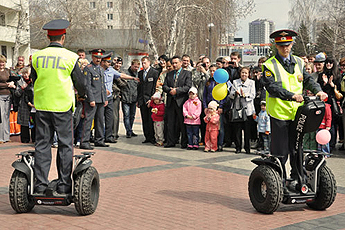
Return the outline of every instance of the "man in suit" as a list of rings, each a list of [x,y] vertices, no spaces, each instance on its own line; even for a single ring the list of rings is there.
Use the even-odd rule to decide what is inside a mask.
[[[84,104],[85,119],[84,120],[81,141],[80,149],[94,149],[90,145],[90,132],[93,118],[94,119],[95,135],[95,146],[102,147],[108,147],[109,145],[105,144],[104,135],[104,107],[108,104],[105,85],[104,80],[104,70],[101,70],[100,63],[103,56],[104,50],[100,49],[95,49],[89,52],[92,54],[92,62],[84,68],[84,74],[87,80],[87,98]]]
[[[181,148],[187,148],[187,144],[188,142],[186,130],[184,123],[183,114],[183,106],[184,102],[188,99],[188,92],[192,85],[192,79],[191,72],[186,70],[182,69],[182,61],[180,56],[174,56],[171,61],[174,70],[168,73],[164,82],[163,87],[163,91],[167,93],[166,112],[167,116],[168,126],[167,142],[164,147],[168,148],[170,147],[174,147],[176,142],[177,137],[176,128],[179,127],[181,132]]]
[[[137,90],[138,90],[137,96],[138,98],[138,106],[140,109],[142,121],[142,125],[145,139],[142,143],[150,143],[155,144],[153,123],[151,116],[151,110],[149,107],[151,97],[155,92],[156,88],[156,84],[159,76],[159,72],[153,68],[150,67],[151,62],[149,57],[146,56],[141,59],[143,70],[139,71],[138,76],[140,80]]]

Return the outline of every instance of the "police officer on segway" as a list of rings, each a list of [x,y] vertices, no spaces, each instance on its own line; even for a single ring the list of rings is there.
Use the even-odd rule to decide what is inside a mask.
[[[283,29],[273,32],[269,37],[275,39],[275,43],[277,50],[277,54],[266,61],[263,65],[263,76],[262,81],[267,91],[266,95],[267,105],[267,110],[271,118],[271,154],[280,158],[284,170],[284,179],[286,179],[285,170],[285,164],[290,154],[291,174],[291,178],[297,181],[297,173],[294,162],[295,161],[293,152],[296,135],[293,124],[297,110],[303,100],[302,94],[304,89],[308,89],[323,100],[328,96],[322,91],[320,85],[314,81],[312,77],[305,71],[304,65],[304,61],[300,58],[291,54],[291,49],[293,45],[293,37],[298,35],[295,31]]]
[[[74,109],[75,99],[74,86],[77,90],[79,95],[84,95],[86,90],[86,82],[78,64],[78,55],[62,47],[66,37],[66,29],[70,24],[67,20],[59,19],[48,22],[42,28],[48,31],[48,39],[51,41],[48,47],[33,54],[32,59],[32,70],[31,72],[34,84],[34,104],[37,111],[36,116],[36,131],[35,154],[35,160],[34,169],[36,178],[35,187],[35,193],[40,195],[44,193],[49,183],[48,178],[51,162],[51,146],[53,141],[54,131],[57,133],[58,141],[57,159],[56,159],[58,174],[57,193],[62,194],[70,193],[72,185],[71,177],[73,157],[73,139],[72,114]]]

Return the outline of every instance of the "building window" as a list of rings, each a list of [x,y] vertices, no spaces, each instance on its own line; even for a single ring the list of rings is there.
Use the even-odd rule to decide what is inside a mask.
[[[113,8],[113,2],[107,2],[107,8]]]
[[[91,9],[95,9],[96,7],[96,2],[90,2],[90,7]]]
[[[113,20],[113,14],[107,14],[108,21],[109,20]]]
[[[6,58],[7,56],[7,47],[5,46],[1,46],[1,54],[5,56]]]
[[[108,27],[107,25],[108,29],[113,29],[113,25],[108,25]]]
[[[2,26],[6,26],[5,15],[3,12],[0,12],[0,25]]]

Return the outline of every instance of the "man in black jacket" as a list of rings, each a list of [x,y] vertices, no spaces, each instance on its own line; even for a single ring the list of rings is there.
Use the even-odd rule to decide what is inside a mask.
[[[134,122],[136,110],[137,94],[138,81],[137,81],[133,79],[131,80],[126,80],[127,83],[126,86],[121,89],[121,96],[122,108],[125,130],[126,128],[126,138],[129,138],[137,136],[133,131],[132,127]],[[140,65],[140,61],[137,59],[133,59],[130,66],[127,71],[126,74],[135,78],[139,77],[138,76],[138,72]]]
[[[140,81],[138,85],[138,106],[140,109],[142,121],[142,125],[145,139],[142,143],[150,143],[155,144],[153,122],[151,116],[151,108],[150,110],[149,105],[151,98],[151,96],[155,93],[156,89],[156,84],[159,76],[159,72],[150,66],[151,64],[150,58],[146,56],[141,59],[142,64],[143,68],[138,74]]]
[[[191,72],[186,70],[182,69],[182,62],[180,56],[174,56],[172,59],[172,65],[174,70],[168,73],[164,82],[163,87],[163,91],[167,93],[166,113],[167,115],[168,125],[167,144],[163,147],[174,147],[177,140],[176,126],[179,126],[181,131],[181,148],[187,148],[187,144],[188,142],[186,130],[184,123],[183,114],[183,106],[184,102],[188,99],[188,92],[192,85],[192,79]]]

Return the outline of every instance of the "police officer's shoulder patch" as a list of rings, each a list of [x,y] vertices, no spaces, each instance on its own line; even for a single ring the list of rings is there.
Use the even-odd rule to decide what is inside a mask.
[[[271,71],[267,70],[264,72],[266,77],[271,77],[272,75]]]

